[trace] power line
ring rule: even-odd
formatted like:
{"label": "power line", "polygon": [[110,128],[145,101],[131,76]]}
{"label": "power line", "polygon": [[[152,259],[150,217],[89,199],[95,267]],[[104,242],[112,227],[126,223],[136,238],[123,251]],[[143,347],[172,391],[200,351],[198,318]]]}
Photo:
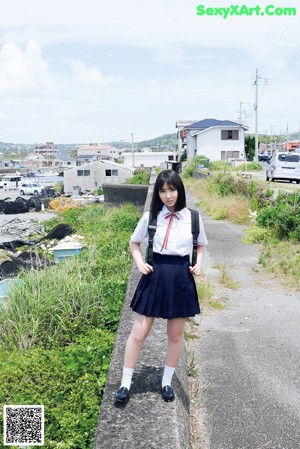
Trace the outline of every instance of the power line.
{"label": "power line", "polygon": [[300,44],[283,68],[274,76],[270,78],[270,82],[273,84],[276,84],[280,82],[290,71],[297,61],[300,55]]}

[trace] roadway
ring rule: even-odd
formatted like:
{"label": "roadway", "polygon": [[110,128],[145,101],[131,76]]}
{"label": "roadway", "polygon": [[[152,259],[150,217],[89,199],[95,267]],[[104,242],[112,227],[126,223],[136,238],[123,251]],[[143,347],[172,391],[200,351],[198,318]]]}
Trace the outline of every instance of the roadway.
{"label": "roadway", "polygon": [[[205,260],[205,275],[214,288],[214,298],[225,300],[225,308],[221,311],[206,309],[198,318],[198,340],[192,340],[188,346],[194,353],[198,368],[198,376],[194,381],[198,386],[198,396],[193,402],[193,414],[197,424],[193,429],[199,436],[197,449],[300,449],[300,341],[299,337],[300,317],[300,292],[283,286],[278,279],[274,279],[263,271],[258,264],[260,248],[258,245],[246,245],[241,242],[244,228],[227,222],[213,220],[203,212],[201,213],[209,243]],[[233,280],[239,282],[239,287],[235,290],[226,287],[219,282],[220,272],[217,267],[221,265],[224,267]],[[190,197],[189,205],[193,207]]]}

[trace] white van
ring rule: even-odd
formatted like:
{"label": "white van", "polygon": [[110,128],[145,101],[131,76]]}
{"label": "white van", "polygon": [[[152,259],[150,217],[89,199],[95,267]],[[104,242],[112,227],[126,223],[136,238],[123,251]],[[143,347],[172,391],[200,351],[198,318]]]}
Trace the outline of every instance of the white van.
{"label": "white van", "polygon": [[300,184],[300,153],[290,153],[280,152],[278,153],[274,153],[272,157],[268,162],[269,166],[266,171],[266,181],[284,180],[291,181],[289,182],[295,181]]}
{"label": "white van", "polygon": [[4,175],[0,180],[0,189],[6,190],[11,189],[18,189],[21,181],[22,177],[17,175]]}

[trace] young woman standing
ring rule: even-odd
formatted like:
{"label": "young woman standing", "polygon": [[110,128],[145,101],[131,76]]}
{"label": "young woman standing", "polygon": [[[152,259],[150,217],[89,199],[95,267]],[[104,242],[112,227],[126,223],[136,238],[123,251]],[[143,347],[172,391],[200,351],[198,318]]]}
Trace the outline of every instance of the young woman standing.
{"label": "young woman standing", "polygon": [[155,317],[167,319],[167,331],[168,343],[161,389],[162,397],[166,402],[173,401],[175,397],[171,382],[181,352],[184,332],[185,319],[200,313],[200,309],[194,277],[200,275],[205,248],[207,241],[202,221],[200,216],[200,229],[197,250],[197,263],[192,267],[190,263],[190,255],[192,251],[191,212],[186,207],[186,198],[184,186],[180,177],[175,171],[167,170],[159,174],[155,183],[150,209],[151,216],[157,216],[157,227],[153,243],[153,266],[144,261],[141,251],[140,244],[148,235],[149,212],[144,213],[131,237],[130,246],[131,252],[138,269],[143,275],[138,285],[130,306],[134,312],[134,319],[130,335],[126,344],[122,379],[120,387],[114,395],[118,404],[126,404],[129,398],[129,393],[133,372],[141,349],[150,332]]}

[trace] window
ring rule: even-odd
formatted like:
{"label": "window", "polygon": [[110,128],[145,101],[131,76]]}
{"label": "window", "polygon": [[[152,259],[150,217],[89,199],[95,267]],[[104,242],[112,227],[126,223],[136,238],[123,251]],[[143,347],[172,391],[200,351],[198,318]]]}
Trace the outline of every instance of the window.
{"label": "window", "polygon": [[169,155],[168,157],[168,161],[173,161],[174,160],[174,156],[172,155],[173,156]]}
{"label": "window", "polygon": [[77,176],[79,177],[86,176],[90,176],[90,170],[77,170]]}
{"label": "window", "polygon": [[299,162],[300,158],[300,156],[296,154],[279,154],[278,159],[279,161],[294,162]]}
{"label": "window", "polygon": [[221,140],[239,140],[239,131],[237,130],[221,130]]}
{"label": "window", "polygon": [[118,170],[112,170],[109,169],[105,170],[106,177],[107,176],[118,176]]}
{"label": "window", "polygon": [[221,151],[221,160],[226,161],[230,159],[238,159],[240,156],[239,151]]}

